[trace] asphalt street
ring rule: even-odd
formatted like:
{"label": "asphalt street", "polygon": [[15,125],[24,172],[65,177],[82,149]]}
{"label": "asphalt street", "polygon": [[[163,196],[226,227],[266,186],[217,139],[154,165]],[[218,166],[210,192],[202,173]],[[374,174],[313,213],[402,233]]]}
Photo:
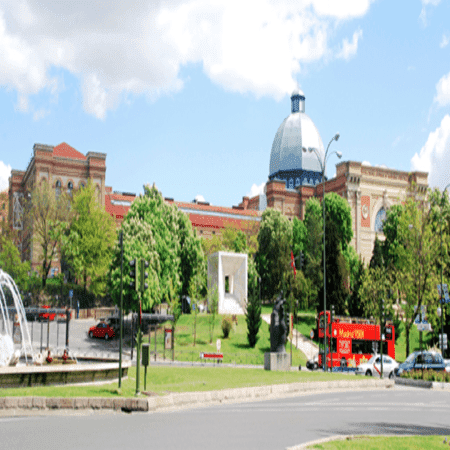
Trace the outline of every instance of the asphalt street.
{"label": "asphalt street", "polygon": [[385,391],[347,392],[307,395],[275,400],[223,405],[167,412],[126,414],[122,413],[99,413],[69,414],[50,412],[45,415],[0,418],[0,433],[3,447],[11,449],[33,448],[60,449],[115,449],[140,448],[163,449],[197,449],[201,448],[222,450],[249,449],[267,450],[284,449],[317,439],[341,435],[358,434],[383,435],[450,435],[450,393],[431,390],[396,387]]}

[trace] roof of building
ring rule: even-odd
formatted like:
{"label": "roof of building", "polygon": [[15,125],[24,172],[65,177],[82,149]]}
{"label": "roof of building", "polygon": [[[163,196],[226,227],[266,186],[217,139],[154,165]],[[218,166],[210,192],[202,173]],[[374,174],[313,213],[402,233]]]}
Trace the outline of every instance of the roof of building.
{"label": "roof of building", "polygon": [[235,216],[237,219],[240,216],[245,216],[249,218],[254,217],[258,217],[261,215],[260,212],[253,210],[248,210],[226,207],[222,207],[204,204],[184,202],[175,201],[174,203],[178,206],[178,208],[186,212],[191,212],[211,214],[220,215]]}
{"label": "roof of building", "polygon": [[86,156],[67,144],[68,143],[63,142],[53,148],[53,155],[61,157],[74,159],[85,160],[87,159]]}
{"label": "roof of building", "polygon": [[294,91],[291,97],[292,105],[291,113],[282,123],[277,132],[273,142],[270,159],[269,177],[273,177],[283,171],[296,170],[303,170],[321,173],[321,166],[315,152],[309,149],[315,148],[322,161],[325,153],[321,137],[315,125],[308,115],[304,111],[304,103],[299,106],[300,96],[299,91]]}
{"label": "roof of building", "polygon": [[135,199],[135,195],[126,195],[110,192],[106,188],[105,203],[105,209],[112,217],[117,218],[124,218],[128,211],[132,203]]}

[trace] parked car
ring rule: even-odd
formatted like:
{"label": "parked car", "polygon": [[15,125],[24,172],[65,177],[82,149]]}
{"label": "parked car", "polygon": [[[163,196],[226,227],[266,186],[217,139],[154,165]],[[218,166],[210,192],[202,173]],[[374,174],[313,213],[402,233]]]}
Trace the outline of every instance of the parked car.
{"label": "parked car", "polygon": [[317,370],[319,367],[318,359],[318,355],[315,355],[312,359],[308,360],[306,364],[307,369],[312,370]]}
{"label": "parked car", "polygon": [[[39,321],[48,321],[46,320],[52,321],[55,319],[56,315],[56,313],[39,313]],[[52,307],[48,305],[42,305],[41,308],[51,309],[50,308]]]}
{"label": "parked car", "polygon": [[115,333],[120,333],[120,318],[118,317],[116,317],[112,316],[114,317],[109,317],[106,321],[107,324],[113,329]]}
{"label": "parked car", "polygon": [[[374,355],[365,363],[360,364],[356,369],[356,374],[370,376],[381,376],[381,355],[378,354]],[[383,376],[387,376],[390,378],[394,378],[395,372],[399,365],[394,359],[387,355],[383,355]]]}
{"label": "parked car", "polygon": [[395,376],[400,376],[404,372],[416,369],[433,370],[442,371],[446,370],[446,365],[442,357],[439,353],[428,351],[418,351],[411,353],[403,363],[399,365],[395,372]]}
{"label": "parked car", "polygon": [[113,329],[107,323],[103,322],[99,322],[96,326],[94,326],[89,329],[88,336],[91,338],[97,337],[99,338],[103,338],[107,340],[114,337],[115,333]]}
{"label": "parked car", "polygon": [[30,305],[25,308],[26,317],[27,321],[34,321],[38,320],[39,316],[39,306],[35,305],[36,306]]}

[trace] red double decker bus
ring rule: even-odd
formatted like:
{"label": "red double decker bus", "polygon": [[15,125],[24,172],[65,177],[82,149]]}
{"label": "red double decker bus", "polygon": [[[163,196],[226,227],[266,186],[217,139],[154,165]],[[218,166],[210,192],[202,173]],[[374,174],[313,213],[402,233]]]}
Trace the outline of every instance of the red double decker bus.
{"label": "red double decker bus", "polygon": [[[331,323],[331,318],[330,311],[326,311],[326,325],[325,330],[327,341],[327,353],[326,362],[327,368],[337,367],[346,368],[356,368],[359,364],[364,363],[374,354],[380,352],[380,325],[375,324],[374,320],[337,316],[333,318],[333,323]],[[387,320],[383,342],[383,353],[395,359],[395,330],[392,322]],[[318,336],[323,342],[324,336],[324,314],[322,310],[319,315],[318,322]],[[322,363],[323,349],[319,354],[319,366],[323,367]]]}

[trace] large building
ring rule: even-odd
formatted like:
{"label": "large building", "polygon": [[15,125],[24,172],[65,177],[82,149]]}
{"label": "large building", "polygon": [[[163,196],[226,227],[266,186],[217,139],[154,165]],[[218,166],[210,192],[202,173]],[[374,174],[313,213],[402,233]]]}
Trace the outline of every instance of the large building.
{"label": "large building", "polygon": [[[165,197],[166,202],[176,204],[189,218],[198,235],[207,238],[219,232],[229,224],[251,232],[257,232],[262,213],[268,207],[277,209],[290,218],[304,218],[306,202],[312,197],[322,198],[323,192],[322,164],[325,156],[325,150],[319,132],[311,119],[305,112],[305,95],[298,89],[291,95],[291,113],[280,125],[274,139],[270,155],[268,179],[263,194],[252,198],[244,197],[239,205],[231,207],[215,206],[205,202],[181,202]],[[98,199],[119,226],[135,198],[135,194],[115,191],[105,185],[106,163],[106,153],[89,152],[85,155],[63,142],[56,146],[34,144],[32,158],[25,171],[13,170],[9,181],[9,225],[20,232],[22,257],[32,261],[32,266],[36,268],[39,258],[36,245],[31,245],[32,239],[23,223],[23,200],[35,184],[47,180],[55,190],[66,189],[70,191],[77,189],[91,179],[96,187]],[[386,168],[365,165],[360,162],[347,161],[336,164],[336,177],[329,179],[325,176],[325,192],[334,192],[345,198],[351,207],[353,231],[352,245],[367,263],[371,258],[374,240],[377,233],[383,240],[382,225],[387,209],[411,196],[422,199],[427,189],[427,172],[404,172]],[[58,264],[55,260],[54,272],[58,271]]]}
{"label": "large building", "polygon": [[[290,218],[297,217],[304,220],[306,202],[313,196],[322,198],[323,193],[322,164],[324,160],[325,150],[319,133],[313,122],[305,112],[305,94],[296,89],[291,96],[291,113],[281,124],[274,138],[270,158],[269,175],[264,194],[252,198],[244,197],[240,206],[246,209],[261,211],[268,207],[275,208]],[[422,199],[428,187],[428,174],[424,172],[406,172],[380,167],[375,167],[352,161],[346,161],[336,165],[336,177],[328,180],[325,174],[325,192],[335,192],[347,200],[351,208],[353,232],[352,245],[368,264],[370,260],[376,235],[383,239],[382,227],[386,212],[393,204],[402,202],[409,196]]]}

